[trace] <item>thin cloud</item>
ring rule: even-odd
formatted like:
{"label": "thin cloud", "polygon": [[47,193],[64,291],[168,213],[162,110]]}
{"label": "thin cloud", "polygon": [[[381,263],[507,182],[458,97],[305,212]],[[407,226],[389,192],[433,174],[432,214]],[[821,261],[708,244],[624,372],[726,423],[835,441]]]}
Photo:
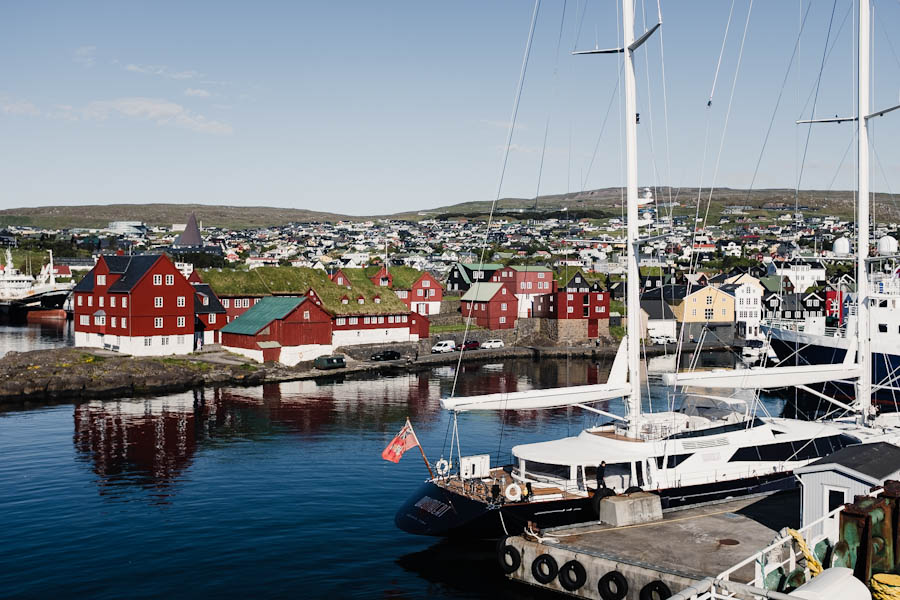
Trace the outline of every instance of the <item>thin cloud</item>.
{"label": "thin cloud", "polygon": [[195,78],[201,76],[200,72],[193,70],[174,70],[164,65],[141,65],[130,63],[125,66],[124,69],[131,72],[154,75],[170,79],[179,80],[186,80]]}
{"label": "thin cloud", "polygon": [[86,68],[89,68],[94,66],[96,59],[96,46],[92,45],[85,45],[77,48],[73,53],[73,61],[81,65]]}
{"label": "thin cloud", "polygon": [[40,116],[41,112],[37,106],[30,102],[19,99],[13,99],[6,96],[0,96],[0,111],[4,114],[19,116]]}
{"label": "thin cloud", "polygon": [[209,91],[202,89],[187,88],[184,93],[186,96],[193,97],[208,97],[211,95]]}
{"label": "thin cloud", "polygon": [[229,124],[209,119],[199,114],[195,113],[176,103],[167,100],[138,97],[131,97],[105,101],[95,101],[90,103],[81,111],[85,119],[102,121],[115,114],[140,120],[152,121],[161,126],[170,125],[201,133],[227,135],[233,133],[233,128]]}

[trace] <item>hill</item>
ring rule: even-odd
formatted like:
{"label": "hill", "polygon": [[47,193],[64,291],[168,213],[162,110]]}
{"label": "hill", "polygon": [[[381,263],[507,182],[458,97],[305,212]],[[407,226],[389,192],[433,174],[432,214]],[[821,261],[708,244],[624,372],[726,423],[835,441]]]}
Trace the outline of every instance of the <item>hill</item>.
{"label": "hill", "polygon": [[343,215],[300,209],[257,206],[222,206],[195,204],[161,204],[126,204],[28,207],[0,210],[0,226],[14,225],[53,228],[95,228],[106,227],[110,221],[142,221],[151,226],[170,226],[174,223],[185,223],[190,213],[194,212],[202,225],[239,229],[271,226],[294,222],[356,220],[361,218]]}
{"label": "hill", "polygon": [[[19,225],[53,228],[100,228],[112,221],[140,220],[152,226],[170,226],[174,223],[184,223],[192,210],[203,225],[234,229],[257,228],[296,222],[352,220],[359,221],[375,218],[390,218],[416,221],[429,218],[487,217],[491,206],[491,201],[470,201],[452,205],[385,215],[355,216],[301,209],[258,206],[219,206],[196,204],[125,204],[74,206],[29,207],[0,210],[0,226]],[[494,217],[518,220],[557,217],[601,219],[622,215],[622,188],[607,188],[574,193],[542,196],[538,198],[505,198],[498,201]],[[715,223],[726,206],[747,206],[751,215],[772,217],[795,209],[795,194],[793,189],[763,189],[751,191],[718,187],[712,194],[709,213],[711,223]],[[796,202],[805,214],[831,215],[852,220],[855,210],[854,192],[850,191],[803,190],[797,195]],[[694,215],[697,201],[701,197],[701,217],[705,211],[710,191],[693,188],[672,189],[663,187],[656,190],[659,203],[674,202],[673,215]],[[874,199],[873,214],[876,221],[897,220],[900,216],[897,202],[889,194],[877,193]],[[668,208],[661,207],[661,212],[668,212]]]}

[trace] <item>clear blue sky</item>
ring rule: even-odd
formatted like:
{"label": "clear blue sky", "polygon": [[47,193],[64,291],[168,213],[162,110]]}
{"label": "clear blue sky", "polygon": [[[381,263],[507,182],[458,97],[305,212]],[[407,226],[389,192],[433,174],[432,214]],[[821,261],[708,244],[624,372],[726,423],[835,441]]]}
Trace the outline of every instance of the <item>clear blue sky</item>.
{"label": "clear blue sky", "polygon": [[[0,27],[0,208],[60,204],[178,202],[284,206],[358,214],[384,213],[492,198],[533,4],[530,0],[441,2],[30,2],[6,3]],[[668,97],[670,178],[666,157],[658,35],[638,55],[640,183],[748,187],[807,3],[756,0],[717,177],[712,179],[749,2],[737,0],[711,110],[706,107],[730,5],[726,0],[662,3]],[[563,1],[543,0],[503,195],[534,196],[546,119],[552,120],[540,192],[544,193],[622,185],[617,99],[591,169],[587,169],[618,76],[619,58],[609,56],[571,57],[572,47],[615,46],[618,3],[610,0],[584,2],[567,1],[557,79],[552,76]],[[794,187],[807,129],[794,125],[815,86],[833,2],[815,1],[800,45],[799,69],[791,73],[755,187]],[[850,0],[837,0],[832,31],[833,50],[825,67],[817,115],[851,114],[854,14]],[[846,189],[853,186],[853,149],[837,172],[854,127],[848,123],[813,129],[801,187]],[[882,0],[875,7],[875,107],[900,103],[900,63],[884,32],[900,27],[900,3]],[[872,187],[900,192],[899,112],[878,122]],[[656,3],[648,3],[648,22],[655,20]]]}

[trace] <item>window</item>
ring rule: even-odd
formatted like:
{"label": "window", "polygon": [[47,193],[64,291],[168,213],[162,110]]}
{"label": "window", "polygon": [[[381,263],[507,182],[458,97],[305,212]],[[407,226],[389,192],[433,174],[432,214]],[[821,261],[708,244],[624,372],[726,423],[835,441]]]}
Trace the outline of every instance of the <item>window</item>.
{"label": "window", "polygon": [[712,305],[713,303],[713,299],[711,295],[706,297],[706,304],[708,305]]}
{"label": "window", "polygon": [[97,285],[100,286],[105,286],[106,284],[106,275],[97,275],[96,280]]}
{"label": "window", "polygon": [[499,323],[503,324],[506,323],[506,318],[505,316],[501,316],[499,319]]}
{"label": "window", "polygon": [[526,288],[526,284],[524,281],[520,283],[520,288],[524,290]]}
{"label": "window", "polygon": [[128,306],[128,299],[127,297],[123,297],[122,300],[122,306],[123,308],[127,308]]}
{"label": "window", "polygon": [[878,329],[880,333],[886,333],[887,331],[887,324],[878,324]]}
{"label": "window", "polygon": [[393,317],[392,315],[388,317],[388,322],[389,324],[393,324],[394,322],[394,315]]}
{"label": "window", "polygon": [[704,308],[704,318],[707,320],[711,320],[713,317],[714,313],[714,309],[710,308],[706,308],[705,310]]}
{"label": "window", "polygon": [[113,328],[115,328],[117,324],[117,318],[114,316],[113,315],[110,319],[110,326]]}
{"label": "window", "polygon": [[94,324],[98,326],[105,326],[106,322],[106,317],[103,315],[99,315],[94,317]]}
{"label": "window", "polygon": [[407,323],[408,321],[408,316],[404,315],[403,317],[402,315],[402,321],[403,323]]}
{"label": "window", "polygon": [[827,512],[831,512],[844,505],[847,501],[846,495],[847,491],[843,489],[833,489],[826,486],[825,490],[827,497],[827,506],[828,504]]}
{"label": "window", "polygon": [[110,296],[110,307],[116,307],[116,297],[114,296]]}
{"label": "window", "polygon": [[369,318],[368,316],[363,318],[363,324],[367,324],[365,325],[371,324],[370,316]]}
{"label": "window", "polygon": [[222,299],[222,303],[224,308],[226,308],[226,309],[230,307],[230,300],[226,298],[227,299]]}
{"label": "window", "polygon": [[169,337],[167,336],[162,336],[161,339],[161,345],[163,346],[167,346],[169,343]]}
{"label": "window", "polygon": [[145,337],[144,340],[144,346],[147,347],[151,346],[152,342],[152,338],[150,337]]}
{"label": "window", "polygon": [[351,325],[355,325],[358,323],[358,319],[355,317],[350,317],[349,320],[349,324]]}
{"label": "window", "polygon": [[538,279],[543,279],[545,277],[545,273],[541,272],[537,274]]}
{"label": "window", "polygon": [[103,307],[104,305],[105,297],[101,295],[101,296],[98,297],[98,305],[99,307]]}
{"label": "window", "polygon": [[424,292],[423,289],[418,289],[417,292],[417,296],[422,297],[424,296]]}
{"label": "window", "polygon": [[501,310],[506,311],[507,309],[507,303],[501,303]]}
{"label": "window", "polygon": [[430,286],[430,281],[428,280],[423,280],[422,285],[423,288],[429,288]]}
{"label": "window", "polygon": [[406,291],[398,291],[397,294],[399,298],[403,299],[407,298],[408,294],[408,292]]}
{"label": "window", "polygon": [[697,311],[696,309],[692,309],[692,316],[696,316],[697,315]]}
{"label": "window", "polygon": [[572,301],[574,297],[573,294],[567,294],[567,300]]}
{"label": "window", "polygon": [[127,326],[127,319],[126,317],[122,317],[121,320],[121,326],[122,328],[126,328]]}
{"label": "window", "polygon": [[186,296],[178,296],[177,299],[177,307],[184,307],[186,302],[185,297]]}
{"label": "window", "polygon": [[378,322],[379,324],[383,324],[385,323],[385,319],[382,315],[382,317],[378,317]]}
{"label": "window", "polygon": [[168,273],[165,277],[165,282],[167,286],[174,285],[174,275]]}
{"label": "window", "polygon": [[216,314],[212,313],[210,313],[209,316],[209,323],[212,324],[216,323]]}
{"label": "window", "polygon": [[162,275],[160,274],[154,274],[153,279],[153,285],[162,285]]}
{"label": "window", "polygon": [[310,319],[310,315],[309,311],[304,311],[303,314],[303,318],[304,320],[308,320]]}
{"label": "window", "polygon": [[157,328],[162,328],[163,326],[163,318],[161,317],[158,317],[154,318],[154,327]]}
{"label": "window", "polygon": [[374,299],[374,303],[376,304],[380,304],[381,300],[381,298],[379,297],[375,297]]}
{"label": "window", "polygon": [[178,337],[177,335],[177,339],[176,343],[179,345],[183,345],[184,343],[185,336],[181,335],[179,335]]}
{"label": "window", "polygon": [[346,323],[346,319],[342,317],[336,319],[336,325],[341,326],[345,325]]}
{"label": "window", "polygon": [[574,307],[570,306],[568,307],[567,308],[567,313],[572,314],[570,313],[574,313]]}
{"label": "window", "polygon": [[80,325],[89,326],[90,324],[90,319],[89,315],[80,315],[80,319],[79,321]]}
{"label": "window", "polygon": [[184,316],[180,316],[178,317],[177,318],[177,328],[181,328],[185,327],[185,318]]}
{"label": "window", "polygon": [[721,309],[721,313],[723,317],[724,316],[726,315],[726,309],[722,308],[724,309]]}
{"label": "window", "polygon": [[93,296],[88,296],[87,299],[87,304],[89,307],[93,305]]}
{"label": "window", "polygon": [[360,305],[364,304],[365,300],[363,297],[359,297],[358,300],[357,300]]}
{"label": "window", "polygon": [[78,295],[77,298],[77,304],[78,306],[82,306],[83,304],[83,297],[82,295]]}

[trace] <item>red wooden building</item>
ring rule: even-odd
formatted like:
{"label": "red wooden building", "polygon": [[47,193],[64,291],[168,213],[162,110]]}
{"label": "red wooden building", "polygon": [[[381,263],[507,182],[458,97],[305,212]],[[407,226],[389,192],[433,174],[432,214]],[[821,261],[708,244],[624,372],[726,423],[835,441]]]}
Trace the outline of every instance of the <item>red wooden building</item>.
{"label": "red wooden building", "polygon": [[516,266],[505,266],[494,273],[490,280],[494,282],[503,283],[509,285],[517,297],[518,303],[518,316],[525,318],[532,316],[534,300],[541,295],[556,292],[557,287],[553,272],[550,268],[543,266]]}
{"label": "red wooden building", "polygon": [[75,345],[83,347],[103,347],[135,355],[154,355],[187,354],[195,349],[195,289],[183,276],[168,257],[163,255],[113,256],[100,256],[95,266],[74,289]]}
{"label": "red wooden building", "polygon": [[461,298],[461,312],[464,319],[468,318],[470,314],[475,323],[479,326],[488,329],[506,329],[515,327],[518,310],[518,302],[516,296],[512,292],[508,284],[492,282],[474,284]]}
{"label": "red wooden building", "polygon": [[577,272],[568,282],[554,293],[541,296],[535,300],[533,314],[537,317],[565,320],[570,319],[586,319],[588,323],[587,333],[589,338],[596,338],[599,334],[599,322],[609,318],[609,309],[610,297],[608,292],[604,291],[598,282],[589,282],[581,272]]}

